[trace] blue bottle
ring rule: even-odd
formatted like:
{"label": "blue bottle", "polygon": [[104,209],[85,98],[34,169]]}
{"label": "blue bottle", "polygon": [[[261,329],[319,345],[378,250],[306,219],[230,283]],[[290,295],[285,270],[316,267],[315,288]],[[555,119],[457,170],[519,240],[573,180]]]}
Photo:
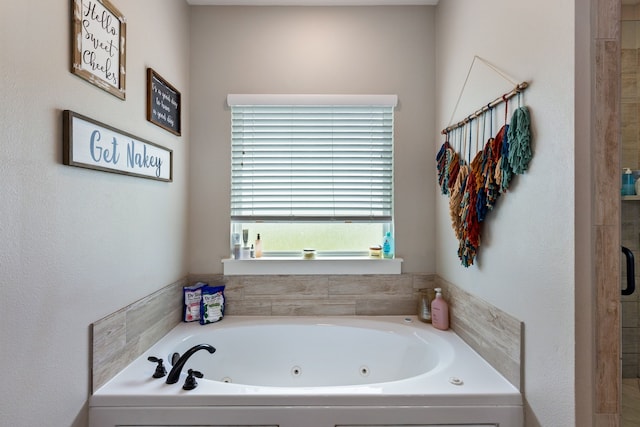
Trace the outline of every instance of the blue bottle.
{"label": "blue bottle", "polygon": [[632,172],[630,168],[626,168],[622,177],[622,187],[621,194],[624,196],[635,195],[635,185],[633,176]]}
{"label": "blue bottle", "polygon": [[391,234],[391,232],[387,232],[384,238],[383,247],[382,246],[383,257],[386,258],[394,258],[394,240]]}

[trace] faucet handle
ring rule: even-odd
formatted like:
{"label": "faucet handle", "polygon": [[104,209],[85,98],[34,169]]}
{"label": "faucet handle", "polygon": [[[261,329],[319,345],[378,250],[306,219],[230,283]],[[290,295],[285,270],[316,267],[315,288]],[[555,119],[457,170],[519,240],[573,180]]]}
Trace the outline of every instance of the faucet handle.
{"label": "faucet handle", "polygon": [[199,371],[194,371],[196,370],[189,369],[188,371],[188,375],[182,388],[185,390],[192,390],[196,388],[198,383],[197,384],[196,378],[203,378],[203,374]]}
{"label": "faucet handle", "polygon": [[180,358],[180,354],[178,352],[174,352],[171,357],[171,358],[170,362],[172,366],[176,365]]}
{"label": "faucet handle", "polygon": [[167,372],[163,364],[163,359],[161,358],[157,358],[153,356],[149,356],[147,360],[154,363],[158,363],[157,364],[155,372],[152,377],[155,378],[160,378],[164,377],[167,373]]}

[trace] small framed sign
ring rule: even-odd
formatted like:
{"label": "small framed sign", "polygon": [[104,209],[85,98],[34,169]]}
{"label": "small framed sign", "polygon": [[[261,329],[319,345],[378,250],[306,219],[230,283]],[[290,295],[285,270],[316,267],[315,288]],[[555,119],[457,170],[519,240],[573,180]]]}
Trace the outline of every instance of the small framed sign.
{"label": "small framed sign", "polygon": [[72,43],[71,72],[123,100],[125,99],[125,60],[126,22],[124,16],[107,0],[71,0]]}
{"label": "small framed sign", "polygon": [[170,84],[152,69],[148,67],[147,72],[147,120],[155,124],[176,135],[181,136],[181,93]]}
{"label": "small framed sign", "polygon": [[146,178],[170,182],[172,181],[172,169],[173,151],[114,128],[66,109],[63,113],[63,163],[67,165]]}

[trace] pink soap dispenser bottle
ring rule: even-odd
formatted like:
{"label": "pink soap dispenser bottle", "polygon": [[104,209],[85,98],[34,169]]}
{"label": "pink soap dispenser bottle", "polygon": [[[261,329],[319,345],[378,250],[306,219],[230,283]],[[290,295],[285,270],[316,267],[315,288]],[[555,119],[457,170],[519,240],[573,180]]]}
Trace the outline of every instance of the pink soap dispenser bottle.
{"label": "pink soap dispenser bottle", "polygon": [[448,305],[442,296],[441,288],[435,288],[436,296],[431,305],[431,313],[432,325],[438,329],[443,330],[448,330],[449,326],[449,320]]}

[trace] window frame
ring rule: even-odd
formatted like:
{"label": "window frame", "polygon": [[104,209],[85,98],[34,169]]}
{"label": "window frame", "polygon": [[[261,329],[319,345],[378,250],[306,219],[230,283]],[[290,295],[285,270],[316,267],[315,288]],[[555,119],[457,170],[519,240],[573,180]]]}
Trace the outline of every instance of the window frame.
{"label": "window frame", "polygon": [[[314,260],[304,260],[291,251],[265,252],[262,258],[245,260],[231,258],[223,260],[225,274],[281,274],[285,270],[297,272],[300,267],[305,274],[313,274],[314,270],[319,269],[317,274],[342,272],[348,274],[399,274],[401,259],[396,260],[369,258],[368,251],[336,251],[320,252],[320,257]],[[390,151],[389,170],[389,183],[389,195],[385,196],[390,199],[389,215],[383,218],[341,218],[347,222],[364,222],[381,224],[383,229],[380,241],[387,231],[393,232],[393,197],[394,193],[393,162],[394,130],[393,124],[397,102],[397,95],[308,95],[228,94],[227,103],[231,109],[238,106],[324,106],[330,108],[334,106],[384,106],[390,109],[390,126],[390,148],[386,148]],[[241,216],[235,217],[231,215],[230,220],[230,248],[233,253],[233,234],[239,232],[238,224],[269,222],[290,222],[283,218],[251,217]],[[328,224],[336,220],[328,217],[313,218],[313,223]],[[248,269],[246,261],[262,261]],[[298,266],[292,269],[296,261],[304,261],[304,267]],[[377,273],[376,268],[372,269],[371,265],[385,266]],[[304,218],[297,218],[296,223],[309,222]],[[378,261],[385,261],[378,264],[370,264]],[[232,122],[232,139],[234,129]],[[264,261],[269,261],[267,266]]]}

